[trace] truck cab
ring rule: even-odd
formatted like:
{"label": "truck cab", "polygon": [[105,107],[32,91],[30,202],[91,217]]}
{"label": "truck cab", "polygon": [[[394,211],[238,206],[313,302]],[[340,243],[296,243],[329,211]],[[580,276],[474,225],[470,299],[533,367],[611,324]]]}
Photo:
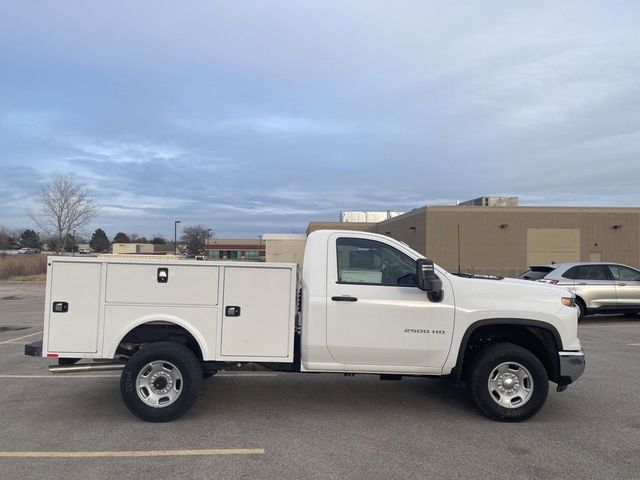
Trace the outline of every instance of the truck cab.
{"label": "truck cab", "polygon": [[432,299],[419,287],[416,263],[421,256],[404,244],[388,237],[356,232],[317,231],[309,236],[302,275],[303,306],[302,323],[302,370],[374,373],[423,374],[440,375],[450,350],[455,326],[455,301],[452,285],[442,270],[436,267],[436,274],[441,280],[441,295]]}

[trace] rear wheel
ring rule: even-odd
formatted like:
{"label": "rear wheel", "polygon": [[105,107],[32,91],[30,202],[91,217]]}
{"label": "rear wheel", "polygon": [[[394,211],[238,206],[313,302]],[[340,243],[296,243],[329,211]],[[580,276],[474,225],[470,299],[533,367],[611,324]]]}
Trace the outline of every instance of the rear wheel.
{"label": "rear wheel", "polygon": [[146,421],[157,422],[170,421],[184,414],[192,405],[197,397],[203,376],[200,364],[191,350],[184,346],[174,342],[163,341],[151,344],[135,353],[127,363],[122,373],[120,385],[122,398],[126,406],[133,414]]}
{"label": "rear wheel", "polygon": [[468,381],[470,392],[476,406],[491,419],[502,421],[521,421],[531,417],[539,411],[546,400],[548,392],[548,378],[546,370],[538,358],[531,352],[517,345],[506,343],[497,343],[485,347],[476,354],[469,372]]}

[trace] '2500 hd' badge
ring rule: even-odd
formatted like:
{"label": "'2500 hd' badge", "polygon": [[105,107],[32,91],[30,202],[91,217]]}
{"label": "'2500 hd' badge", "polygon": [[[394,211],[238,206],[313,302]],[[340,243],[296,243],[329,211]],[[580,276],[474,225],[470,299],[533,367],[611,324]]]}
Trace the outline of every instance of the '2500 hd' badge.
{"label": "'2500 hd' badge", "polygon": [[437,334],[444,335],[446,331],[442,330],[438,330],[420,329],[416,329],[408,328],[404,330],[404,333],[408,333],[427,334]]}

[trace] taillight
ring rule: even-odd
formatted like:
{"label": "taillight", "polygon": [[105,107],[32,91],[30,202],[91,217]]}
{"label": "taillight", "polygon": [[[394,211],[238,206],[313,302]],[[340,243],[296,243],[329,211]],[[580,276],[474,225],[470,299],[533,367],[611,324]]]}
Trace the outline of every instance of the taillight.
{"label": "taillight", "polygon": [[538,281],[544,283],[551,284],[553,285],[558,284],[559,281],[558,280],[544,279],[540,279],[536,281]]}

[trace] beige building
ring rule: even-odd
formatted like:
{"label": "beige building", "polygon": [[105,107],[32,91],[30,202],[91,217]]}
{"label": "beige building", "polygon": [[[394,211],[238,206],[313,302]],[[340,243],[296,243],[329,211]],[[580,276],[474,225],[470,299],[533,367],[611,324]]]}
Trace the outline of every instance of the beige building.
{"label": "beige building", "polygon": [[265,234],[256,239],[211,239],[206,242],[205,249],[207,253],[206,257],[210,260],[266,261],[270,262],[302,264],[306,242],[306,234]]}
{"label": "beige building", "polygon": [[206,241],[205,247],[206,257],[210,260],[230,260],[253,261],[264,261],[265,257],[265,246],[261,237],[256,239],[210,239]]}
{"label": "beige building", "polygon": [[128,243],[112,243],[112,250],[113,254],[154,254],[154,244]]}
{"label": "beige building", "polygon": [[306,231],[307,235],[316,230],[323,229],[348,230],[364,231],[376,233],[378,232],[378,224],[369,222],[352,222],[354,223],[346,222],[310,222]]}
{"label": "beige building", "polygon": [[546,207],[433,206],[426,206],[377,224],[343,224],[336,222],[311,222],[307,233],[322,228],[338,228],[364,230],[389,235],[404,242],[450,271],[456,271],[516,276],[526,270],[529,265],[555,262],[584,261],[607,261],[624,263],[636,267],[640,266],[640,208]]}
{"label": "beige building", "polygon": [[295,263],[302,265],[304,257],[304,251],[306,244],[307,235],[303,234],[264,234],[262,238],[265,243],[266,262]]}

